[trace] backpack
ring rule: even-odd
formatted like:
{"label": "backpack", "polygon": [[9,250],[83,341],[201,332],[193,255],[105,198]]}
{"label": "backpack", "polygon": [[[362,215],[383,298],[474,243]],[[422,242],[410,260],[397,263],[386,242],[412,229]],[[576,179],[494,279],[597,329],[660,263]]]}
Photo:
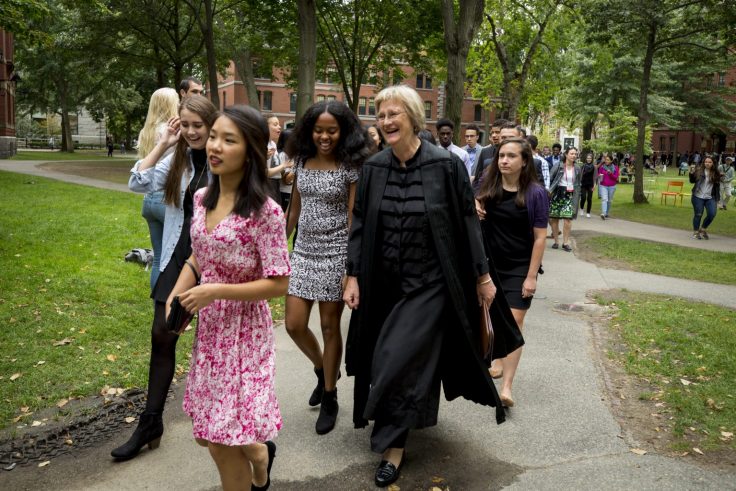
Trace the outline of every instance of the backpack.
{"label": "backpack", "polygon": [[133,262],[145,265],[145,270],[148,271],[149,267],[151,267],[153,263],[154,255],[151,249],[138,248],[134,248],[126,254],[124,258],[126,262]]}

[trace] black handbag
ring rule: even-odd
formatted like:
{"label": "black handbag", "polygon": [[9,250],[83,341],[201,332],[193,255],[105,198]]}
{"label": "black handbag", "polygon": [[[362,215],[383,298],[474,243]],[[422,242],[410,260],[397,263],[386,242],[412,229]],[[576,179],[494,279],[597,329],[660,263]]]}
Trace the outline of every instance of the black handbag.
{"label": "black handbag", "polygon": [[[181,304],[178,295],[171,300],[170,312],[167,321],[167,329],[174,334],[180,335],[193,319],[194,314],[186,310]],[[185,263],[192,271],[196,280],[196,285],[199,285],[201,280],[200,276],[192,264],[187,259]]]}
{"label": "black handbag", "polygon": [[169,331],[178,335],[182,333],[192,320],[195,315],[186,310],[181,304],[178,296],[175,296],[172,301],[169,315],[167,321],[167,327]]}

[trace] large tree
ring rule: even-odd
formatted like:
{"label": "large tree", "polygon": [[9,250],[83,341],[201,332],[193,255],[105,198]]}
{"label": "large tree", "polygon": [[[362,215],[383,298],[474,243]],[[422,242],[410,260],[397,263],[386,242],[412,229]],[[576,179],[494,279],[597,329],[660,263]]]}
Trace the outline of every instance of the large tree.
{"label": "large tree", "polygon": [[312,103],[315,85],[316,62],[317,56],[317,25],[315,0],[297,0],[299,19],[298,23],[299,35],[299,54],[297,100],[296,117],[298,122]]}
{"label": "large tree", "polygon": [[584,11],[587,21],[591,27],[591,39],[615,36],[628,38],[627,51],[639,57],[641,65],[641,75],[639,79],[639,99],[637,113],[636,175],[633,198],[635,203],[647,203],[643,188],[643,159],[646,140],[646,130],[651,118],[650,103],[654,66],[657,61],[692,61],[700,58],[727,57],[729,49],[736,43],[736,31],[733,26],[736,15],[736,3],[720,0],[589,0]]}
{"label": "large tree", "polygon": [[330,60],[340,80],[348,106],[358,113],[360,87],[379,71],[389,73],[397,69],[397,60],[408,62],[416,69],[425,67],[422,59],[426,53],[425,40],[433,30],[439,29],[438,13],[430,2],[418,0],[318,0],[316,4],[318,16],[317,25],[320,42],[330,54]]}
{"label": "large tree", "polygon": [[441,4],[447,62],[447,76],[445,110],[445,116],[453,122],[455,126],[454,140],[459,141],[462,105],[465,93],[466,71],[467,59],[471,43],[482,19],[485,4],[484,0],[442,0]]}

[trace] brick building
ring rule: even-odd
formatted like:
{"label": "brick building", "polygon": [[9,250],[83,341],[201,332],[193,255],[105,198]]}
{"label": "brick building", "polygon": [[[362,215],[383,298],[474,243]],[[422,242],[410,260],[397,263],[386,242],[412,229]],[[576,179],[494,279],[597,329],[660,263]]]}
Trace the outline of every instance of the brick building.
{"label": "brick building", "polygon": [[[274,69],[271,78],[256,78],[256,84],[260,99],[260,105],[263,112],[272,114],[278,117],[283,127],[289,127],[294,124],[296,108],[296,91],[288,87],[285,81],[283,72]],[[399,77],[395,78],[396,83],[403,83],[416,89],[424,101],[427,127],[436,133],[435,124],[444,114],[444,85],[406,65],[402,65],[403,78]],[[232,62],[225,78],[219,81],[218,87],[221,107],[235,104],[243,104],[248,102],[245,88]],[[345,101],[344,93],[335,73],[328,72],[317,75],[314,98],[315,102],[327,99]],[[481,107],[480,100],[466,97],[463,103],[462,114],[463,127],[472,122],[480,127],[483,138],[485,142],[485,125],[492,120],[493,112],[489,112]],[[367,83],[360,87],[358,115],[364,125],[375,124],[375,96],[379,90],[378,85]],[[463,138],[457,145],[462,146],[466,143]]]}
{"label": "brick building", "polygon": [[[676,152],[682,154],[687,152],[691,155],[695,152],[736,153],[736,114],[734,114],[729,126],[709,135],[703,135],[687,129],[673,129],[665,127],[656,128],[652,134],[652,147],[655,154],[662,153],[666,154]],[[709,87],[736,87],[736,65],[727,71],[713,74],[705,81]],[[736,103],[736,95],[731,95],[726,97]]]}
{"label": "brick building", "polygon": [[12,34],[0,29],[0,158],[8,158],[16,153],[15,110],[15,103],[14,99],[16,76],[14,72],[14,40]]}

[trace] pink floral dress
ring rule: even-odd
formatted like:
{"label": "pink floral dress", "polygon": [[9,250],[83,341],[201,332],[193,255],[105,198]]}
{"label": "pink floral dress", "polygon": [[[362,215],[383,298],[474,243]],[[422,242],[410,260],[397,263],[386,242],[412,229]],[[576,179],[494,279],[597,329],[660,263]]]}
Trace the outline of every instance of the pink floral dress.
{"label": "pink floral dress", "polygon": [[[225,445],[244,445],[273,439],[283,424],[274,388],[275,364],[274,339],[271,314],[267,301],[216,300],[199,312],[199,319],[183,405],[184,411],[192,417],[194,437]],[[194,195],[194,211],[191,227],[192,250],[200,267],[202,283],[244,283],[272,276],[288,276],[291,272],[286,242],[284,215],[279,205],[269,198],[259,214],[244,218],[234,213],[226,216],[209,234],[206,229],[206,211],[202,204],[204,188]]]}

